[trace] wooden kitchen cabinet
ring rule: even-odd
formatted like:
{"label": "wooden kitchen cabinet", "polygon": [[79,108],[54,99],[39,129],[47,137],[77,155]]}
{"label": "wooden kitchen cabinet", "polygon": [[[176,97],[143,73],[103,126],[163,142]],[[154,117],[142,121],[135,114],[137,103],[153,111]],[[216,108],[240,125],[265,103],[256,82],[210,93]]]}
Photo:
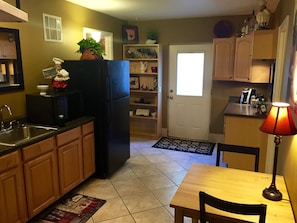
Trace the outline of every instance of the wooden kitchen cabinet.
{"label": "wooden kitchen cabinet", "polygon": [[234,62],[235,46],[235,42],[236,38],[234,37],[230,37],[232,38],[215,38],[213,41],[214,49],[213,70],[213,80],[233,80],[234,68]]}
{"label": "wooden kitchen cabinet", "polygon": [[[260,147],[260,151],[259,172],[265,172],[267,146],[268,135],[260,131],[259,128],[263,122],[263,118],[259,118],[239,116],[228,116],[224,115],[224,143],[229,144],[247,146],[256,147]],[[228,167],[254,171],[254,159],[251,155],[241,154],[235,154],[224,152],[223,157],[223,162],[227,163]]]}
{"label": "wooden kitchen cabinet", "polygon": [[93,174],[95,173],[95,151],[94,132],[94,122],[92,122],[82,125],[82,138],[83,144],[82,142],[83,166],[83,175],[84,179],[88,178],[89,177]]}
{"label": "wooden kitchen cabinet", "polygon": [[125,44],[123,47],[123,60],[130,60],[130,112],[132,113],[130,116],[130,133],[133,135],[143,136],[155,139],[157,139],[161,136],[162,130],[162,55],[160,44]]}
{"label": "wooden kitchen cabinet", "polygon": [[61,195],[64,195],[76,186],[83,181],[83,165],[82,150],[81,127],[77,127],[67,131],[56,136],[58,156],[59,171],[60,191]]}
{"label": "wooden kitchen cabinet", "polygon": [[0,223],[23,223],[32,218],[56,201],[95,172],[94,123],[91,121],[89,122],[41,141],[5,155],[0,156]]}
{"label": "wooden kitchen cabinet", "polygon": [[23,148],[22,151],[24,166],[25,183],[26,189],[28,212],[29,218],[31,218],[43,210],[59,198],[58,170],[56,149],[55,142],[55,138],[51,137],[42,141],[29,146]]}
{"label": "wooden kitchen cabinet", "polygon": [[243,37],[215,38],[213,41],[214,47],[213,80],[249,82],[252,83],[271,83],[270,70],[271,66],[275,58],[275,51],[276,39],[275,30],[256,30],[253,34]]}
{"label": "wooden kitchen cabinet", "polygon": [[267,30],[257,30],[254,32],[253,51],[252,59],[257,60],[264,60],[262,59],[269,60],[275,60],[276,58],[277,38],[277,30],[275,29],[271,29]]}
{"label": "wooden kitchen cabinet", "polygon": [[24,184],[23,171],[20,151],[14,151],[14,152],[4,155],[0,157],[0,222],[7,223],[23,223],[28,219],[27,214],[27,209]]}
{"label": "wooden kitchen cabinet", "polygon": [[253,36],[249,35],[241,38],[236,38],[236,43],[234,59],[234,74],[233,79],[236,81],[249,82],[250,80],[251,68],[252,62]]}

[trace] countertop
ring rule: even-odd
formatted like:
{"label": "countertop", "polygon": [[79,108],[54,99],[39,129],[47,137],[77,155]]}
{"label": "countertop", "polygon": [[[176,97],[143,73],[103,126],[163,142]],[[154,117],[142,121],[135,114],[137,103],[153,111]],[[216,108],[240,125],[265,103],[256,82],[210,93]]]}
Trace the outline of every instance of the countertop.
{"label": "countertop", "polygon": [[66,122],[64,126],[60,127],[59,128],[58,126],[56,131],[52,131],[48,133],[42,135],[33,139],[29,139],[24,142],[19,144],[15,146],[0,146],[0,156],[1,156],[19,149],[32,144],[36,143],[45,139],[59,134],[63,132],[67,131],[76,127],[84,124],[94,120],[94,117],[85,116],[80,118],[79,118],[72,121]]}
{"label": "countertop", "polygon": [[[224,115],[231,116],[239,116],[256,118],[260,118],[264,119],[266,116],[266,114],[258,114],[257,112],[257,108],[252,107],[250,104],[243,104],[231,102],[229,102],[226,107],[224,111]],[[267,104],[267,111],[269,111],[270,106],[271,105]]]}

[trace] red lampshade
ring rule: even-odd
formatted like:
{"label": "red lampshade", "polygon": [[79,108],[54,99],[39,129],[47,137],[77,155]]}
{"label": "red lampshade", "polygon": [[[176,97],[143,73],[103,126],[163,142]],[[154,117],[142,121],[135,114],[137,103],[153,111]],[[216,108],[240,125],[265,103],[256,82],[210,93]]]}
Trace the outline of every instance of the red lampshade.
{"label": "red lampshade", "polygon": [[260,128],[261,131],[270,134],[279,135],[277,136],[288,135],[293,135],[297,133],[297,130],[294,124],[293,118],[291,113],[290,106],[288,103],[276,102],[277,103],[272,103],[272,106],[264,122]]}

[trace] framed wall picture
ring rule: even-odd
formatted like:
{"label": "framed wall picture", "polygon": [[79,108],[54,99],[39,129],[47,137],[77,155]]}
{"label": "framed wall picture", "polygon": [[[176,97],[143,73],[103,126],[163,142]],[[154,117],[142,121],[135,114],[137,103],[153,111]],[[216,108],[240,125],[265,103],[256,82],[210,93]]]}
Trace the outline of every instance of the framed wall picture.
{"label": "framed wall picture", "polygon": [[127,25],[123,25],[122,28],[122,33],[123,43],[138,43],[139,39],[138,41],[138,27],[136,26]]}
{"label": "framed wall picture", "polygon": [[130,79],[130,89],[135,90],[141,89],[140,88],[140,83],[139,76],[131,76]]}

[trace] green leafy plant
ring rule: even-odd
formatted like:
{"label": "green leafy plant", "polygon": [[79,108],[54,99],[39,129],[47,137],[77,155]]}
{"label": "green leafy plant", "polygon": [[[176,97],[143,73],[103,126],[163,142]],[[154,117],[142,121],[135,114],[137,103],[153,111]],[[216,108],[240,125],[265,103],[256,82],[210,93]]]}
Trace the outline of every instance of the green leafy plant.
{"label": "green leafy plant", "polygon": [[100,56],[105,55],[102,44],[99,42],[95,42],[97,41],[92,38],[86,38],[88,39],[83,39],[78,42],[77,45],[79,45],[79,49],[75,52],[83,54],[82,53],[87,49],[90,49],[92,53]]}
{"label": "green leafy plant", "polygon": [[158,32],[153,30],[148,32],[147,33],[146,35],[147,39],[156,40],[158,39]]}

